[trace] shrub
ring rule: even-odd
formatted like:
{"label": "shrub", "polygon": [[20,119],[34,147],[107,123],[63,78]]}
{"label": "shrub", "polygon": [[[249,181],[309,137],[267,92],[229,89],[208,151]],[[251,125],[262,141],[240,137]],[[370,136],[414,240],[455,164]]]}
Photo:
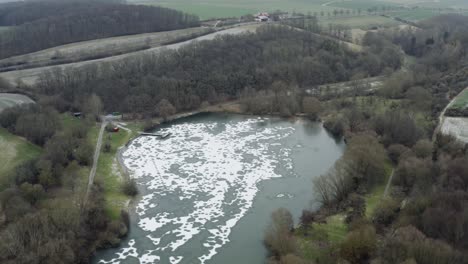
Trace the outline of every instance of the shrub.
{"label": "shrub", "polygon": [[318,114],[320,113],[321,109],[321,102],[317,99],[313,97],[305,97],[302,102],[302,108],[304,113],[308,115],[311,120],[317,120],[318,118]]}
{"label": "shrub", "polygon": [[34,204],[45,196],[45,192],[43,187],[39,184],[32,184],[24,182],[20,187],[21,193],[22,191],[23,196],[29,203]]}
{"label": "shrub", "polygon": [[92,164],[92,160],[94,151],[94,149],[90,144],[85,142],[86,141],[82,141],[78,148],[76,150],[74,154],[75,158],[79,163],[81,165],[86,165],[84,166],[90,165]]}
{"label": "shrub", "polygon": [[348,224],[358,220],[364,216],[365,214],[366,209],[366,205],[365,201],[363,197],[357,194],[354,193],[349,195],[348,201],[350,205],[351,209],[347,213],[345,221]]}
{"label": "shrub", "polygon": [[106,154],[107,153],[111,152],[112,147],[111,146],[110,140],[106,140],[105,144],[104,145],[103,150]]}
{"label": "shrub", "polygon": [[122,188],[123,193],[129,196],[136,196],[138,193],[138,189],[136,183],[134,179],[130,179],[128,180],[127,180],[123,183]]}
{"label": "shrub", "polygon": [[281,257],[280,262],[279,260],[278,264],[306,264],[309,263],[299,257],[295,255],[291,254],[288,254],[288,255]]}
{"label": "shrub", "polygon": [[399,206],[398,202],[392,199],[385,199],[380,202],[375,209],[372,218],[373,223],[379,228],[388,226],[390,224],[396,219],[399,208]]}
{"label": "shrub", "polygon": [[315,219],[316,214],[313,212],[308,210],[304,210],[303,209],[302,214],[300,218],[300,221],[303,226],[309,226]]}
{"label": "shrub", "polygon": [[360,228],[349,233],[341,245],[340,252],[340,256],[351,263],[354,264],[366,263],[371,257],[374,253],[377,247],[376,242],[377,244],[376,233],[374,227],[370,225],[368,225]]}
{"label": "shrub", "polygon": [[291,232],[293,228],[293,221],[291,213],[287,209],[281,208],[272,213],[271,217],[272,221],[266,231],[265,235],[264,242],[267,247],[273,255],[278,257],[287,255],[294,252],[296,247],[294,237]]}
{"label": "shrub", "polygon": [[388,155],[391,160],[396,164],[398,164],[399,161],[401,156],[406,152],[410,150],[410,149],[400,144],[393,144],[388,147]]}
{"label": "shrub", "polygon": [[343,119],[339,118],[331,118],[333,119],[328,119],[324,124],[324,126],[327,130],[329,132],[334,136],[337,137],[341,137],[344,135],[345,127],[345,123]]}
{"label": "shrub", "polygon": [[428,188],[432,183],[433,173],[431,160],[424,160],[412,157],[400,162],[400,163],[395,172],[393,182],[395,185],[403,187],[407,192],[411,190],[414,185],[422,189]]}
{"label": "shrub", "polygon": [[426,139],[422,139],[424,140],[419,140],[413,147],[412,149],[416,156],[420,158],[427,158],[431,157],[433,149],[433,147],[432,142]]}

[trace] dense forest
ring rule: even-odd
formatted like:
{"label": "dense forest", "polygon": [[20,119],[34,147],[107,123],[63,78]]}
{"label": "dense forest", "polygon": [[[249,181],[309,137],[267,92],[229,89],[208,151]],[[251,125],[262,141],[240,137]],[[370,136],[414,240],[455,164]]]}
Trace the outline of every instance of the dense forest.
{"label": "dense forest", "polygon": [[[447,264],[468,263],[467,242],[468,218],[466,212],[467,197],[468,147],[451,136],[437,135],[432,139],[439,114],[451,98],[467,86],[468,68],[464,42],[468,36],[468,17],[452,15],[439,17],[420,24],[421,28],[409,28],[405,30],[387,30],[376,33],[367,33],[363,43],[377,50],[381,41],[390,41],[402,48],[407,55],[415,56],[415,62],[406,70],[393,73],[375,95],[353,94],[335,94],[334,98],[322,98],[321,115],[328,115],[324,125],[335,134],[347,138],[347,148],[343,156],[329,172],[315,179],[313,190],[322,206],[319,210],[304,210],[299,225],[295,226],[291,215],[285,208],[273,212],[271,225],[265,235],[265,243],[271,253],[270,263],[356,263],[404,263]],[[333,240],[322,226],[336,216],[343,218],[343,223],[332,228],[345,228],[343,238]],[[369,196],[379,186],[384,186],[388,180],[391,184],[389,190],[378,194],[383,196],[377,204],[371,204]],[[303,252],[315,252],[312,259]]]}
{"label": "dense forest", "polygon": [[[96,68],[91,67],[73,71],[51,72],[42,76],[37,88],[40,100],[38,105],[12,108],[0,113],[0,125],[10,131],[44,147],[44,151],[39,158],[18,167],[0,196],[1,209],[6,217],[1,224],[1,237],[5,237],[0,245],[1,263],[68,263],[85,262],[95,249],[116,245],[128,227],[128,216],[124,214],[113,221],[105,214],[102,193],[98,183],[92,188],[92,195],[87,204],[83,204],[83,190],[79,190],[80,171],[91,163],[92,148],[86,140],[89,129],[103,109],[128,113],[143,117],[159,116],[164,117],[178,111],[199,107],[203,103],[212,103],[234,98],[265,94],[269,99],[254,111],[279,112],[286,115],[297,111],[296,101],[300,94],[298,90],[316,86],[320,84],[370,76],[395,69],[400,65],[387,64],[379,58],[384,54],[352,51],[335,41],[323,39],[306,31],[300,31],[281,26],[266,26],[254,33],[237,36],[224,36],[211,41],[197,43],[180,50]],[[81,110],[86,118],[80,126],[63,126],[59,112]],[[66,202],[64,206],[44,206],[52,203],[59,190],[68,194],[71,200]]]}
{"label": "dense forest", "polygon": [[[0,113],[0,126],[44,148],[39,158],[18,166],[0,194],[0,263],[86,263],[94,250],[117,245],[128,228],[128,217],[125,213],[113,220],[105,213],[103,191],[97,182],[93,187],[88,204],[83,201],[83,191],[77,188],[81,171],[90,165],[93,149],[86,137],[102,111],[119,111],[139,118],[166,117],[177,112],[238,98],[249,113],[291,115],[304,111],[312,119],[322,118],[325,126],[333,135],[346,138],[347,148],[343,156],[328,173],[316,178],[313,191],[323,207],[317,211],[304,210],[299,226],[294,226],[291,214],[284,208],[272,214],[272,224],[266,232],[265,243],[271,254],[269,261],[273,263],[373,263],[378,264],[403,263],[407,264],[420,263],[438,264],[467,263],[468,219],[465,209],[468,201],[468,172],[467,147],[448,136],[438,136],[431,140],[437,117],[451,97],[467,86],[467,59],[468,19],[460,16],[445,16],[421,23],[418,28],[369,32],[363,39],[364,51],[353,51],[343,43],[316,35],[324,30],[317,27],[316,19],[298,20],[284,26],[272,25],[260,27],[257,32],[234,36],[223,36],[210,41],[198,42],[178,50],[104,65],[53,71],[42,74],[35,90],[39,99],[37,105],[11,108]],[[45,10],[56,4],[49,3],[26,3],[30,5],[49,6],[42,12],[0,14],[2,23],[19,26],[7,33],[10,38],[1,40],[3,56],[31,51],[67,41],[159,30],[197,25],[197,18],[166,9],[106,4],[106,17],[101,4],[70,4],[84,16],[82,21],[65,5],[60,5],[59,16],[49,16]],[[383,87],[376,91],[354,89],[321,93],[320,85],[346,81],[356,81],[375,76],[386,76]],[[340,244],[333,244],[315,227],[337,212],[344,216],[347,232]],[[393,170],[392,190],[370,215],[366,215],[365,197],[371,189],[387,181],[389,167]],[[306,259],[299,249],[298,236],[317,242],[321,251],[314,260]],[[82,111],[85,119],[78,125],[63,125],[61,112]],[[327,34],[342,39],[348,39],[348,28],[328,28]],[[414,59],[415,63],[402,69],[404,57]],[[51,38],[40,38],[32,43],[27,43],[41,34],[50,34]],[[70,197],[63,203],[55,203],[54,197]],[[165,15],[175,18],[167,22]],[[72,35],[65,28],[73,28]]]}
{"label": "dense forest", "polygon": [[276,92],[310,88],[321,84],[337,82],[377,75],[385,70],[392,71],[400,67],[402,60],[397,50],[391,49],[392,45],[388,43],[393,59],[389,60],[382,59],[388,56],[388,50],[383,48],[387,52],[355,52],[333,40],[327,40],[306,31],[301,31],[281,26],[264,26],[255,33],[236,36],[223,36],[208,42],[200,42],[178,50],[108,65],[98,69],[91,67],[78,70],[52,71],[40,76],[39,88],[45,95],[52,96],[60,95],[60,106],[63,110],[77,107],[83,96],[96,93],[102,100],[107,111],[118,111],[150,117],[158,114],[153,106],[165,98],[179,111],[197,108],[203,102],[211,103],[240,97],[244,93],[255,91]]}
{"label": "dense forest", "polygon": [[60,45],[81,41],[117,36],[151,32],[166,31],[198,26],[199,22],[198,17],[186,14],[175,10],[159,7],[136,5],[130,5],[96,2],[87,2],[25,2],[0,5],[0,26],[14,26],[9,30],[2,32],[0,40],[0,58],[6,58],[12,56],[36,51]]}
{"label": "dense forest", "polygon": [[22,106],[8,109],[0,114],[0,125],[11,132],[22,136],[43,147],[42,154],[37,158],[21,164],[9,175],[3,175],[1,180],[0,205],[0,238],[0,263],[88,263],[90,256],[99,248],[105,248],[119,243],[119,238],[126,234],[128,227],[128,216],[124,213],[117,219],[111,220],[105,211],[103,193],[99,184],[95,184],[89,193],[89,197],[86,201],[82,180],[82,172],[91,165],[94,148],[89,142],[87,136],[99,110],[99,100],[90,96],[87,101],[86,119],[79,123],[63,125],[62,118],[56,110],[42,104]]}

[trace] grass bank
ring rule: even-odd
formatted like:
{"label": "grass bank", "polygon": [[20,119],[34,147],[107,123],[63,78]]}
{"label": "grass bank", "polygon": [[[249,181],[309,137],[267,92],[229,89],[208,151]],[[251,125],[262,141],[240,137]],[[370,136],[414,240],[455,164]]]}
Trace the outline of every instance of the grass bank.
{"label": "grass bank", "polygon": [[25,139],[14,135],[10,133],[4,128],[0,128],[0,188],[2,189],[8,181],[8,176],[13,172],[15,167],[24,162],[38,157],[42,150],[40,147],[29,142]]}
{"label": "grass bank", "polygon": [[[131,198],[125,194],[122,190],[123,183],[127,180],[125,172],[118,162],[117,157],[118,149],[124,146],[132,138],[136,136],[138,131],[141,130],[141,126],[139,122],[134,122],[127,126],[130,131],[122,129],[117,133],[111,133],[105,132],[103,140],[103,148],[100,155],[98,163],[95,181],[101,185],[104,191],[104,195],[106,200],[106,211],[109,217],[114,220],[119,218],[121,210],[125,208]],[[89,140],[95,145],[99,132],[99,125],[94,125],[89,134]],[[106,142],[110,144],[110,151],[104,151],[104,146]]]}
{"label": "grass bank", "polygon": [[[345,221],[346,217],[345,213],[341,212],[327,217],[324,222],[320,223],[315,222],[308,226],[301,226],[295,230],[295,235],[297,239],[300,253],[305,259],[322,263],[327,263],[327,261],[331,260],[331,256],[345,238],[348,233],[349,228]],[[393,171],[393,164],[388,160],[385,164],[385,181],[371,189],[364,197],[366,209],[365,215],[370,221],[375,210],[384,197],[385,188]]]}

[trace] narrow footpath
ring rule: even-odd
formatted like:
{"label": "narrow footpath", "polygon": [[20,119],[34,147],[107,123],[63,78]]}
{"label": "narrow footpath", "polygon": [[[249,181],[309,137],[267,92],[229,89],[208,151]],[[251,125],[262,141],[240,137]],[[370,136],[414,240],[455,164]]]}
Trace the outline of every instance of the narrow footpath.
{"label": "narrow footpath", "polygon": [[92,186],[94,183],[94,179],[96,174],[100,153],[101,153],[102,141],[106,125],[107,125],[107,120],[104,119],[102,123],[101,122],[101,126],[98,138],[96,145],[94,154],[92,167],[89,176],[87,189],[84,200],[84,205],[86,205]]}
{"label": "narrow footpath", "polygon": [[389,190],[392,182],[393,180],[395,170],[393,169],[392,168],[392,172],[390,176],[386,185],[386,187],[384,191],[383,198],[389,197],[388,196]]}

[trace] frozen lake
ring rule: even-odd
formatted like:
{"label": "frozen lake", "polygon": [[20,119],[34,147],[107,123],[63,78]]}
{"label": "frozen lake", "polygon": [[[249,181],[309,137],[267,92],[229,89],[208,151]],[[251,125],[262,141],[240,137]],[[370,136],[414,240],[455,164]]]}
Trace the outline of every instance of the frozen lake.
{"label": "frozen lake", "polygon": [[173,122],[158,129],[164,133],[169,132],[173,135],[164,141],[151,137],[141,137],[134,141],[123,154],[124,161],[139,185],[141,196],[131,213],[131,229],[129,235],[122,243],[120,248],[99,251],[92,263],[162,263],[166,264],[211,263],[235,264],[242,263],[264,263],[266,252],[262,240],[271,212],[280,207],[289,208],[297,220],[303,208],[313,208],[312,178],[326,172],[344,152],[344,142],[334,140],[322,127],[321,123],[313,123],[303,119],[292,120],[270,117],[258,117],[224,114],[203,114]]}

